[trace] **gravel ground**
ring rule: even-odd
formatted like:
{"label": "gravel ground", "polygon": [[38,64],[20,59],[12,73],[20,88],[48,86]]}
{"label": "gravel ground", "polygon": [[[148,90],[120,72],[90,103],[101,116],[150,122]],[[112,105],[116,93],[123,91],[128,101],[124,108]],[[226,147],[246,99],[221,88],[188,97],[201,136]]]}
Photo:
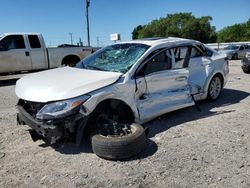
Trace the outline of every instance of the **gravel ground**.
{"label": "gravel ground", "polygon": [[15,81],[1,82],[0,88],[0,187],[178,187],[250,187],[250,118],[249,113],[250,99],[249,95],[250,89],[250,75],[243,73],[240,67],[240,61],[230,61],[230,78],[219,100],[213,103],[202,102],[198,103],[202,111],[198,112],[195,107],[188,108],[167,114],[146,124],[150,129],[148,147],[143,153],[127,161],[108,161],[97,157],[85,143],[80,149],[71,144],[63,144],[56,148],[48,147],[41,141],[33,142],[27,132],[28,126],[16,126],[16,110],[15,105],[17,101],[14,91]]}

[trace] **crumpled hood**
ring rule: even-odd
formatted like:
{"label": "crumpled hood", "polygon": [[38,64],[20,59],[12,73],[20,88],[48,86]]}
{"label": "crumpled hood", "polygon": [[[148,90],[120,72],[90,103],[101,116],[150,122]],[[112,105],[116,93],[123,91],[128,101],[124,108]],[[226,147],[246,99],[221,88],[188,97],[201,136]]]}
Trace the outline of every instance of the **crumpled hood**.
{"label": "crumpled hood", "polygon": [[56,101],[76,97],[90,92],[103,87],[111,84],[117,81],[122,74],[122,73],[100,71],[81,69],[68,67],[59,68],[35,73],[25,76],[17,81],[16,86],[16,94],[19,98],[30,101],[37,102],[43,102]]}

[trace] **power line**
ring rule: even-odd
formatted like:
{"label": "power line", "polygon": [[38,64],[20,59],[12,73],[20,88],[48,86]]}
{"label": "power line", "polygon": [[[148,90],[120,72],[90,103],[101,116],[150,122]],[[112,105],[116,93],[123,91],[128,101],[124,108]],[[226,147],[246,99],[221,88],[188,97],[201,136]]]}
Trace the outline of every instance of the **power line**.
{"label": "power line", "polygon": [[69,33],[71,41],[71,45],[73,45],[73,38],[72,37],[73,33]]}

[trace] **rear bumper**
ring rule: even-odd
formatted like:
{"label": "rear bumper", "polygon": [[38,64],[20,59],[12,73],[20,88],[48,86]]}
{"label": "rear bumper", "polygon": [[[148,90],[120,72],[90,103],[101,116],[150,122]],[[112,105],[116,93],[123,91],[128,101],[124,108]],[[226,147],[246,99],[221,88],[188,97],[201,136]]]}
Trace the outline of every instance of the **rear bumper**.
{"label": "rear bumper", "polygon": [[84,125],[84,127],[86,123],[81,123],[85,121],[86,117],[85,119],[81,114],[77,114],[63,119],[50,120],[44,121],[39,121],[35,119],[28,113],[25,110],[22,106],[17,106],[18,110],[17,119],[17,123],[20,124],[25,124],[29,126],[32,130],[30,133],[33,140],[35,141],[39,139],[43,139],[46,143],[51,144],[53,144],[63,139],[68,139],[76,141],[76,138],[79,138],[79,135],[76,134],[78,129],[80,125]]}

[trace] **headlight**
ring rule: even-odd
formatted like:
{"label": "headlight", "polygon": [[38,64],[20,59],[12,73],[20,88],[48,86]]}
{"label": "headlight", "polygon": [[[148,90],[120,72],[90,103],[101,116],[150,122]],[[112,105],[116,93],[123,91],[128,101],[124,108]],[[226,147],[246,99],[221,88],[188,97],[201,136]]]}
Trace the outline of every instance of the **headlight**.
{"label": "headlight", "polygon": [[47,104],[36,114],[36,118],[39,119],[50,119],[61,118],[71,114],[73,110],[80,106],[82,104],[88,99],[91,97],[87,95],[83,95],[85,96],[82,96],[66,100]]}

